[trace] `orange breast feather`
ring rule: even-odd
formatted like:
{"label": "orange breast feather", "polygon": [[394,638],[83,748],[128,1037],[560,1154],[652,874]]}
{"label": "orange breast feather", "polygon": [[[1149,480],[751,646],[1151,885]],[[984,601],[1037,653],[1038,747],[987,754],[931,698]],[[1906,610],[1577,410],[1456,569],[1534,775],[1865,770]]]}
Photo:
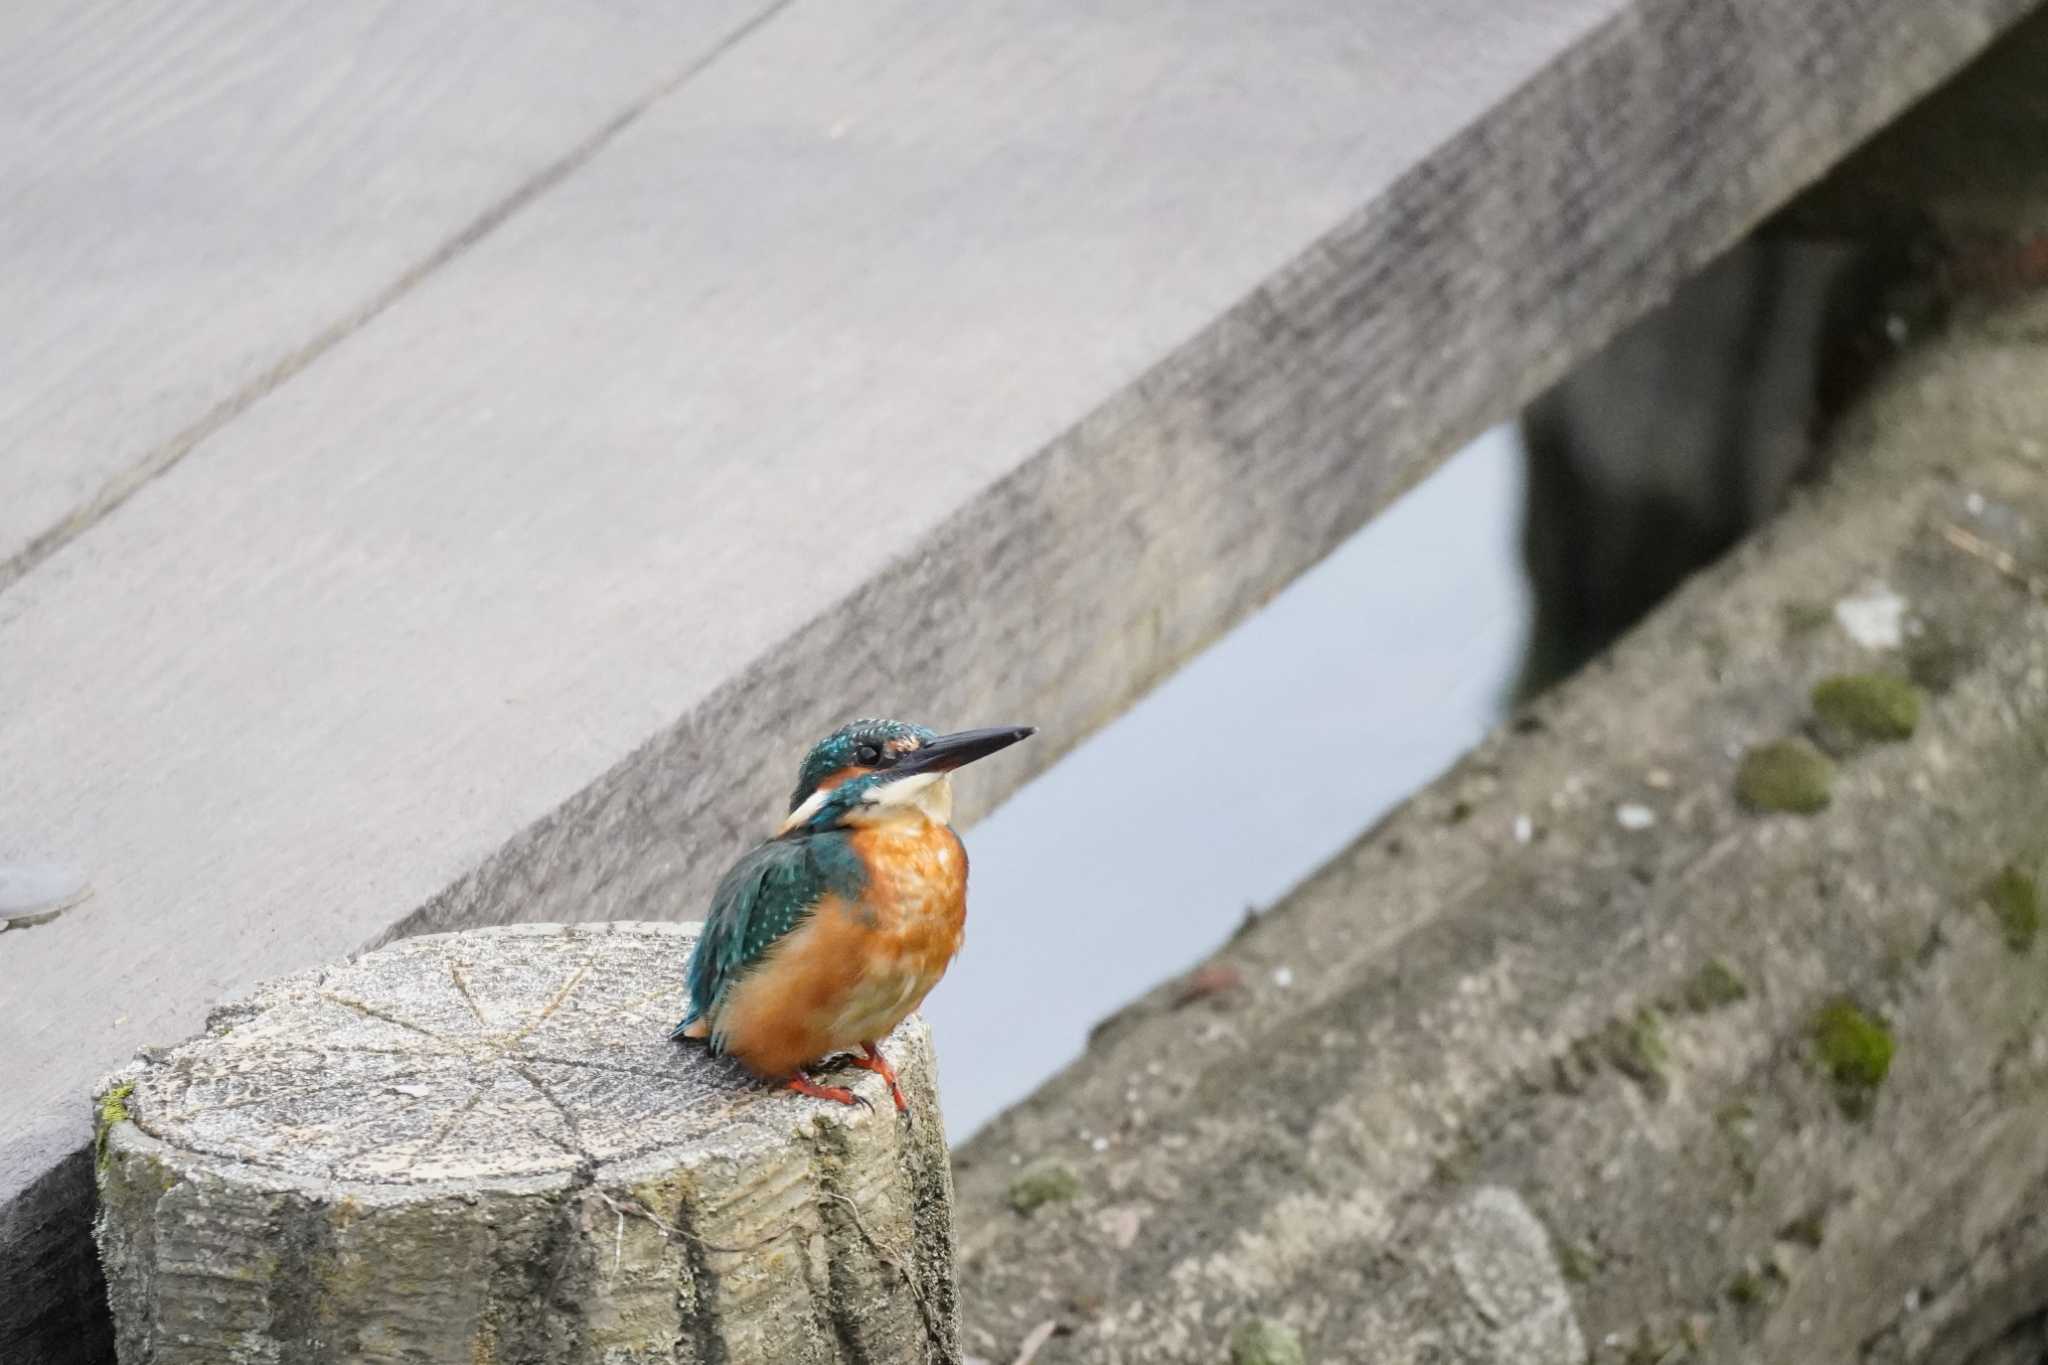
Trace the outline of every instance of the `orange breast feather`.
{"label": "orange breast feather", "polygon": [[943,824],[905,821],[859,831],[852,841],[868,872],[868,885],[857,901],[829,896],[758,965],[733,987],[720,1021],[730,1051],[759,1075],[782,1078],[830,1054],[880,1040],[918,1006],[944,973],[964,938],[967,857],[957,837]]}

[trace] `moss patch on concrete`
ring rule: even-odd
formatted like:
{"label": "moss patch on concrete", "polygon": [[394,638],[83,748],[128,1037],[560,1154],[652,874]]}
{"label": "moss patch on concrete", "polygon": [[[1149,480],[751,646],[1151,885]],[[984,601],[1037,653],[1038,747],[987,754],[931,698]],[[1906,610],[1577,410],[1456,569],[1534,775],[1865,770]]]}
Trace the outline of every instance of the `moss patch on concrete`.
{"label": "moss patch on concrete", "polygon": [[1725,1290],[1727,1298],[1738,1307],[1753,1310],[1768,1307],[1783,1286],[1782,1276],[1773,1265],[1752,1263],[1737,1271],[1731,1278]]}
{"label": "moss patch on concrete", "polygon": [[1810,742],[1802,739],[1787,739],[1752,747],[1744,757],[1736,777],[1736,794],[1746,806],[1755,811],[1810,814],[1822,810],[1830,803],[1835,769],[1833,762]]}
{"label": "moss patch on concrete", "polygon": [[1811,701],[1816,717],[1828,728],[1863,740],[1896,741],[1910,738],[1917,728],[1921,706],[1921,692],[1914,684],[1904,679],[1881,673],[1838,674],[1822,679],[1812,690]]}
{"label": "moss patch on concrete", "polygon": [[1269,1318],[1253,1318],[1240,1324],[1233,1335],[1230,1348],[1230,1365],[1306,1365],[1306,1357],[1299,1336],[1284,1324]]}
{"label": "moss patch on concrete", "polygon": [[1554,1239],[1553,1245],[1560,1272],[1568,1283],[1583,1284],[1591,1282],[1600,1269],[1600,1259],[1589,1248],[1567,1240]]}
{"label": "moss patch on concrete", "polygon": [[1669,1051],[1663,1035],[1662,1018],[1655,1010],[1645,1008],[1629,1020],[1614,1020],[1603,1032],[1601,1038],[1602,1049],[1608,1062],[1639,1085],[1653,1098],[1663,1098],[1669,1091]]}
{"label": "moss patch on concrete", "polygon": [[1007,1201],[1011,1208],[1022,1214],[1030,1214],[1048,1204],[1070,1200],[1078,1196],[1082,1189],[1080,1178],[1070,1166],[1053,1159],[1045,1159],[1028,1166],[1013,1179],[1008,1188]]}
{"label": "moss patch on concrete", "polygon": [[1991,880],[1984,894],[1999,924],[2007,945],[2014,953],[2025,954],[2031,950],[2040,931],[2042,915],[2041,900],[2037,880],[2021,867],[2010,863]]}
{"label": "moss patch on concrete", "polygon": [[1833,609],[1828,603],[1800,599],[1784,602],[1781,607],[1781,618],[1785,634],[1789,637],[1808,636],[1833,622]]}
{"label": "moss patch on concrete", "polygon": [[1777,1232],[1778,1239],[1811,1249],[1819,1249],[1824,1244],[1827,1209],[1825,1205],[1819,1205],[1789,1220]]}
{"label": "moss patch on concrete", "polygon": [[1706,963],[1687,980],[1680,997],[1685,1008],[1696,1013],[1703,1013],[1746,999],[1749,992],[1746,984],[1724,960],[1715,957]]}
{"label": "moss patch on concrete", "polygon": [[1839,997],[1825,1004],[1815,1017],[1812,1032],[1817,1058],[1835,1087],[1837,1099],[1844,1113],[1853,1118],[1867,1116],[1890,1068],[1896,1043],[1888,1026],[1846,997]]}

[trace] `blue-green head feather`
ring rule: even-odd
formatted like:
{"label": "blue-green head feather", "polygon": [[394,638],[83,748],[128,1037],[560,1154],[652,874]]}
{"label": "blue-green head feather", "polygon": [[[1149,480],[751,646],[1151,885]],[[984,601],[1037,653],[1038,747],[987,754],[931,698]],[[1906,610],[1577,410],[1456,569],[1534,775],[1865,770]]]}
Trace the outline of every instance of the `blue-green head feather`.
{"label": "blue-green head feather", "polygon": [[936,736],[930,728],[899,721],[883,719],[859,719],[846,724],[813,746],[805,757],[787,808],[793,812],[827,779],[850,770],[875,770],[892,764],[905,753],[930,743]]}

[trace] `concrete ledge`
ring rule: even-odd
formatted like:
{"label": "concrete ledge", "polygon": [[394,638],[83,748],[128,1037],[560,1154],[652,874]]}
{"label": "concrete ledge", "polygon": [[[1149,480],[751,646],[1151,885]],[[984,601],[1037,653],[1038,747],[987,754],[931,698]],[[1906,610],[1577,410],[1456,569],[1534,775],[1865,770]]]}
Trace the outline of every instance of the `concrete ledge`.
{"label": "concrete ledge", "polygon": [[[1217,1359],[1242,1323],[1277,1318],[1319,1359],[1899,1362],[1988,1361],[2048,1303],[2048,934],[2040,933],[2048,843],[2048,347],[2020,308],[1977,313],[1905,364],[1844,430],[1832,478],[1595,665],[1514,722],[1227,945],[1192,988],[1167,985],[1102,1026],[1086,1057],[957,1153],[966,1350],[998,1362],[1047,1321],[1061,1325],[1039,1362]],[[1017,1181],[1052,1169],[1071,1198],[1018,1209]]]}
{"label": "concrete ledge", "polygon": [[693,932],[670,925],[534,926],[425,937],[273,984],[215,1012],[203,1037],[158,1050],[99,1089],[99,1234],[122,1361],[214,1365],[235,1361],[387,1359],[583,1362],[946,1360],[955,1358],[948,1169],[927,1034],[915,1018],[886,1041],[914,1107],[901,1121],[880,1078],[852,1068],[844,1077],[874,1108],[853,1110],[776,1091],[668,1035]]}

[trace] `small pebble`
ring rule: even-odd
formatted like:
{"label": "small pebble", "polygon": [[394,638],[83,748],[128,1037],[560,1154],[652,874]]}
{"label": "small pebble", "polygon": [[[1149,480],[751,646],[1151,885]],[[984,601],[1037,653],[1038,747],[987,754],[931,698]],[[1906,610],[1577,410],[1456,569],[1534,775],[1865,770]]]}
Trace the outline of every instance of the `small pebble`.
{"label": "small pebble", "polygon": [[1651,828],[1656,822],[1656,814],[1649,806],[1632,803],[1626,803],[1617,807],[1615,814],[1617,822],[1623,830],[1639,831]]}
{"label": "small pebble", "polygon": [[1517,815],[1513,823],[1513,837],[1517,843],[1525,845],[1532,841],[1534,830],[1533,821],[1527,814]]}
{"label": "small pebble", "polygon": [[1286,966],[1279,966],[1272,972],[1272,979],[1275,985],[1284,989],[1290,987],[1294,980],[1294,974],[1291,968]]}
{"label": "small pebble", "polygon": [[1090,1147],[1093,1152],[1102,1153],[1107,1151],[1110,1145],[1108,1137],[1098,1136],[1090,1140]]}

